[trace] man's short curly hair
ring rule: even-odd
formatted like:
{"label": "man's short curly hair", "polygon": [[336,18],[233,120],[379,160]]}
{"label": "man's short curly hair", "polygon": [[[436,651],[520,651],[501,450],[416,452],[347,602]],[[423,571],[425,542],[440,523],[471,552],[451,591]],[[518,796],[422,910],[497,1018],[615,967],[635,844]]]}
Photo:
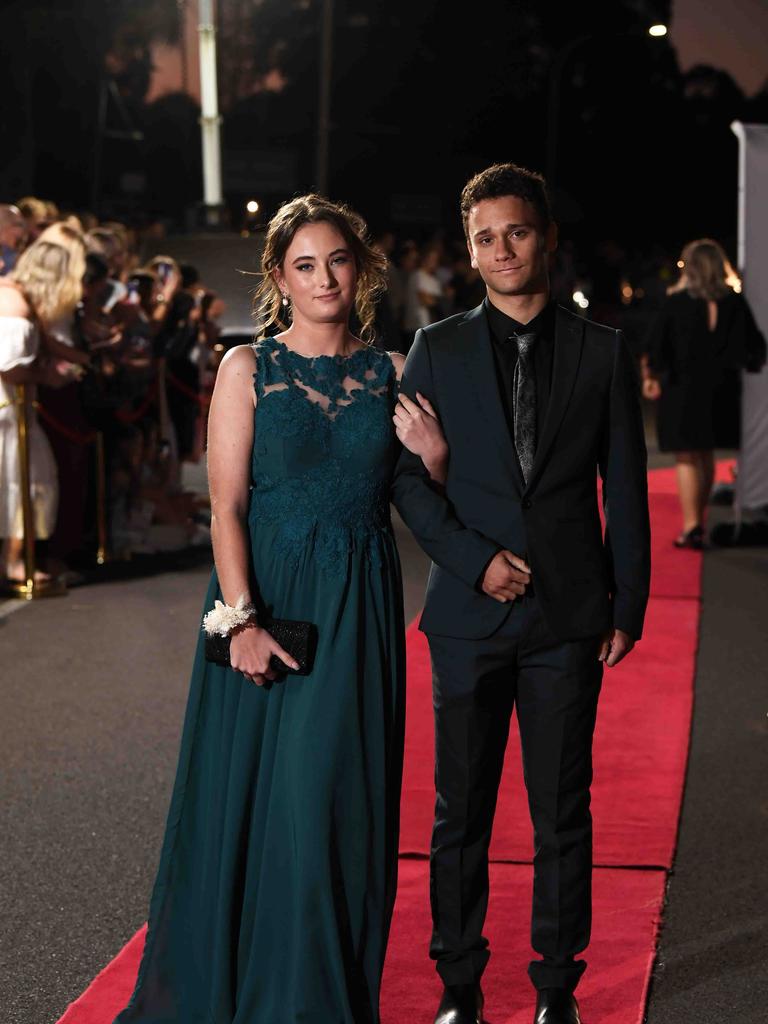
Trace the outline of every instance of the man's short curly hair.
{"label": "man's short curly hair", "polygon": [[545,180],[540,174],[511,163],[499,163],[485,169],[474,176],[465,186],[461,195],[461,212],[464,229],[466,235],[470,209],[482,200],[513,196],[520,198],[530,203],[536,211],[542,229],[546,229],[551,222],[552,218]]}

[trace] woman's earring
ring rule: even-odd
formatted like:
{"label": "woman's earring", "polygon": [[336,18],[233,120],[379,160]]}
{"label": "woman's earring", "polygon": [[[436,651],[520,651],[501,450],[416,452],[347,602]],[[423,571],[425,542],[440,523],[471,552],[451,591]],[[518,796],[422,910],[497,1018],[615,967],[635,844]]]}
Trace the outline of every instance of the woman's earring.
{"label": "woman's earring", "polygon": [[283,292],[282,303],[283,307],[288,307],[289,303],[289,298],[287,294]]}

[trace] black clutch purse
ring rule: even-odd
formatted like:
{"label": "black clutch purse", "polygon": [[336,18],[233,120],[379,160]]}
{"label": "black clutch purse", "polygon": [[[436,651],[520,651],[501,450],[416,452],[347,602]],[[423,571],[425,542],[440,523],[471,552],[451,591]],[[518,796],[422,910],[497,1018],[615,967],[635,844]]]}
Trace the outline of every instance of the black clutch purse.
{"label": "black clutch purse", "polygon": [[[270,659],[270,668],[277,673],[295,675],[308,675],[312,670],[317,644],[317,629],[314,624],[302,621],[281,619],[263,619],[258,622],[299,665],[299,669],[292,669],[274,654]],[[230,656],[230,637],[216,634],[205,637],[205,659],[222,667],[231,667]]]}

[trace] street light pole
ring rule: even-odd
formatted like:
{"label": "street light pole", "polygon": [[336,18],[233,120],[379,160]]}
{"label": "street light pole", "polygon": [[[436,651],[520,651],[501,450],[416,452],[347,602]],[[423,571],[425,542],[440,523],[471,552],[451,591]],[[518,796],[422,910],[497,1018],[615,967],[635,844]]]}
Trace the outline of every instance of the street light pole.
{"label": "street light pole", "polygon": [[218,110],[216,35],[214,16],[214,0],[199,0],[199,45],[201,100],[201,119],[205,222],[207,226],[215,227],[221,223],[222,194],[220,139],[220,118]]}
{"label": "street light pole", "polygon": [[316,186],[319,194],[326,195],[328,187],[331,90],[333,50],[333,24],[334,0],[323,0],[322,12],[319,86],[319,102],[316,165]]}

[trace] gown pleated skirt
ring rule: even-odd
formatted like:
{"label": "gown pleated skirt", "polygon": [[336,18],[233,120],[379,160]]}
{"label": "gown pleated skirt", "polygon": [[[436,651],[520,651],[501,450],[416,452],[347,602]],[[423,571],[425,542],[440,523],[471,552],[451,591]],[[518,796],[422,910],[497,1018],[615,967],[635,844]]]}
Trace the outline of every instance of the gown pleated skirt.
{"label": "gown pleated skirt", "polygon": [[[379,988],[395,892],[403,729],[403,633],[400,567],[391,531],[383,529],[375,539],[378,556],[372,565],[369,553],[348,551],[346,571],[329,577],[317,571],[311,542],[297,565],[287,566],[269,527],[253,530],[254,566],[265,604],[281,617],[314,621],[320,638],[313,669],[306,677],[288,676],[260,688],[236,672],[205,662],[202,633],[195,658],[178,768],[152,901],[145,950],[133,999],[116,1021],[123,1024],[363,1024],[378,1021]],[[206,597],[204,612],[221,596],[214,572]]]}

